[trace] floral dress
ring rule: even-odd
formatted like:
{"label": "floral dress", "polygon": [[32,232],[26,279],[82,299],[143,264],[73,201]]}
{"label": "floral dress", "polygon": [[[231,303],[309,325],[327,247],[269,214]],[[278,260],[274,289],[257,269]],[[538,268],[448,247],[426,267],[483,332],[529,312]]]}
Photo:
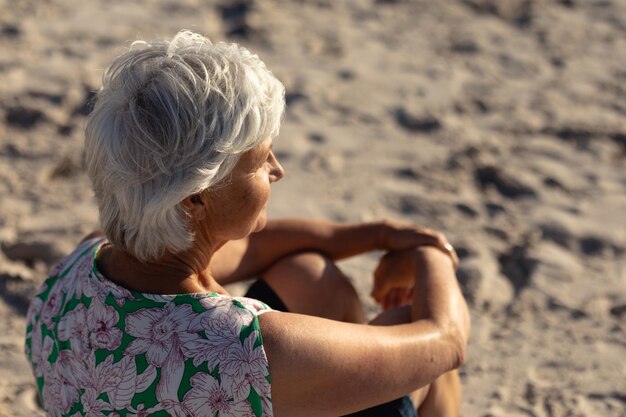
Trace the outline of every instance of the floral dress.
{"label": "floral dress", "polygon": [[208,293],[157,295],[130,291],[104,278],[95,267],[95,254],[107,241],[101,238],[86,241],[52,270],[29,307],[25,350],[32,367],[46,411],[51,416],[104,416],[115,417],[130,416],[272,417],[269,368],[262,341],[257,315],[271,310],[265,304],[253,299]]}

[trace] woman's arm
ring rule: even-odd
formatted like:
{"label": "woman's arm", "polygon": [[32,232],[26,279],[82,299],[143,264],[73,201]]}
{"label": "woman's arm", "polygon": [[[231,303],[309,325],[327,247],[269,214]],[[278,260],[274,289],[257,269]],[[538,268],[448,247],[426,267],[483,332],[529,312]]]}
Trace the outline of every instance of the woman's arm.
{"label": "woman's arm", "polygon": [[342,259],[375,250],[400,250],[426,244],[438,246],[444,250],[447,241],[442,234],[432,230],[389,221],[380,222],[344,224],[322,220],[302,219],[283,219],[269,221],[264,229],[244,239],[228,242],[214,255],[211,266],[214,277],[222,285],[258,276],[277,261],[288,255],[300,252],[309,251],[321,253],[334,260]]}
{"label": "woman's arm", "polygon": [[469,315],[454,274],[453,265],[449,257],[437,249],[424,247],[414,250],[416,260],[414,306],[423,306],[412,311],[411,316],[415,321],[409,324],[390,326],[373,326],[343,323],[307,316],[284,313],[266,313],[259,317],[266,352],[268,357],[272,379],[272,399],[275,416],[316,417],[343,415],[397,398],[430,383],[442,374],[458,367],[463,362],[469,331]]}
{"label": "woman's arm", "polygon": [[333,259],[340,259],[377,249],[379,245],[381,225],[376,223],[350,224],[342,224],[321,220],[297,219],[283,219],[269,221],[264,229],[243,239],[226,243],[213,257],[211,267],[213,275],[219,283],[226,284],[258,276],[281,258],[298,252],[311,251],[322,253]]}

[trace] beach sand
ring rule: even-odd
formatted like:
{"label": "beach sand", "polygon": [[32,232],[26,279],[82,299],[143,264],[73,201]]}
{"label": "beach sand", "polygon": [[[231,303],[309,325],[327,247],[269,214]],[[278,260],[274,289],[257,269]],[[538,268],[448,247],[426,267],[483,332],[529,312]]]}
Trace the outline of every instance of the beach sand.
{"label": "beach sand", "polygon": [[[55,261],[69,252],[83,236],[97,227],[97,212],[81,162],[83,126],[93,92],[98,89],[103,68],[134,39],[171,38],[181,27],[201,32],[216,40],[234,40],[256,51],[286,86],[288,107],[282,132],[274,146],[288,176],[273,187],[270,216],[320,217],[339,221],[366,221],[393,218],[444,230],[462,258],[458,276],[472,309],[473,331],[466,365],[462,368],[463,416],[496,417],[626,416],[626,2],[622,0],[450,0],[442,2],[421,0],[258,0],[250,1],[148,0],[141,2],[74,0],[0,0],[0,379],[0,416],[44,416],[38,405],[34,380],[22,352],[26,310],[31,296]],[[378,310],[368,295],[378,253],[343,262],[371,316]],[[241,285],[230,288],[237,294],[244,290]]]}

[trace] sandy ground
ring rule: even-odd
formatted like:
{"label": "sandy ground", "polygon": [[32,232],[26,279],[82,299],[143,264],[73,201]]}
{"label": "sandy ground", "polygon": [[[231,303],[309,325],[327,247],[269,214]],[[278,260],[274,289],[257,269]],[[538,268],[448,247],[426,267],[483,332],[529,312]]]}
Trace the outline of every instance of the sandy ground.
{"label": "sandy ground", "polygon": [[[458,276],[471,303],[474,327],[468,360],[463,369],[463,416],[530,416],[535,417],[626,416],[626,0],[345,0],[259,0],[253,1],[147,0],[139,2],[80,0],[0,0],[0,412],[0,416],[43,416],[37,404],[34,383],[21,350],[27,302],[48,268],[98,223],[90,186],[81,167],[82,130],[92,91],[98,88],[102,70],[132,39],[170,37],[183,27],[202,32],[217,40],[234,39],[258,53],[287,87],[288,112],[282,132],[275,145],[288,176],[274,188],[270,211],[273,216],[305,216],[350,221],[396,218],[445,230],[463,258]],[[344,263],[371,314],[377,310],[367,295],[376,258],[373,254]]]}

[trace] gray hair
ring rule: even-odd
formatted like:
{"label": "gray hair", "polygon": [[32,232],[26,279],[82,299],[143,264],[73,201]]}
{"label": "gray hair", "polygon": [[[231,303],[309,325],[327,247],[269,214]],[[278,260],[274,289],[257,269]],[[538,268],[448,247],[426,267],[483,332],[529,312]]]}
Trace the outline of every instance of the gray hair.
{"label": "gray hair", "polygon": [[179,203],[186,198],[218,184],[228,176],[241,154],[253,148],[269,137],[277,136],[285,108],[284,88],[258,57],[239,45],[220,42],[215,44],[203,36],[182,30],[169,42],[134,42],[128,52],[117,58],[104,74],[103,83],[86,126],[85,143],[85,161],[88,174],[93,184],[103,230],[111,242],[143,261],[155,260],[167,251],[175,253],[191,247],[194,238],[189,226],[189,217]]}

